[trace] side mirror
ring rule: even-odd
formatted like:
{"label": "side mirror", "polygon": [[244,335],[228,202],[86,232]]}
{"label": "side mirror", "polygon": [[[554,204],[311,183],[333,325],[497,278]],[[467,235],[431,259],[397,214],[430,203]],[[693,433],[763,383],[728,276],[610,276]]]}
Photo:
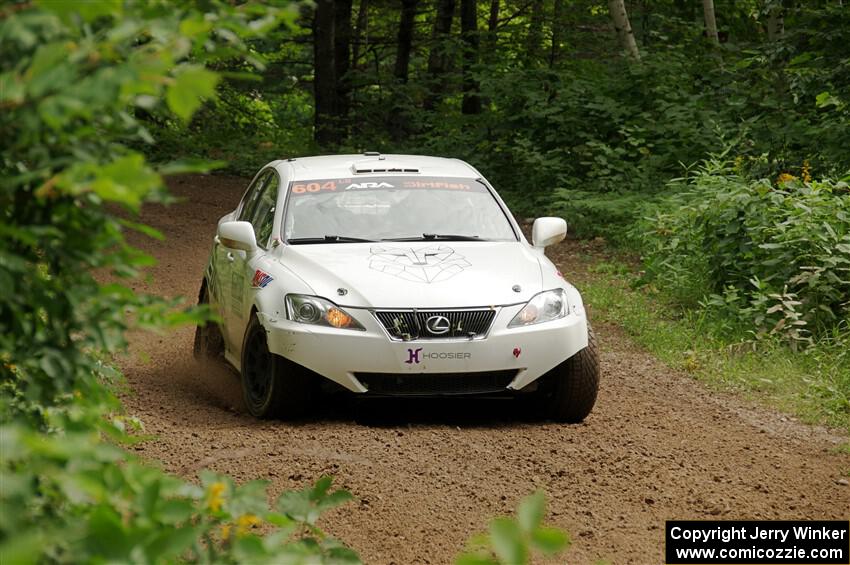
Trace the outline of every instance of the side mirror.
{"label": "side mirror", "polygon": [[253,226],[250,222],[242,221],[228,221],[220,224],[218,228],[218,237],[221,244],[226,247],[232,249],[245,251],[250,255],[258,249]]}
{"label": "side mirror", "polygon": [[541,249],[560,242],[564,240],[567,232],[567,224],[564,219],[555,217],[543,217],[535,220],[532,229],[532,242],[534,246]]}

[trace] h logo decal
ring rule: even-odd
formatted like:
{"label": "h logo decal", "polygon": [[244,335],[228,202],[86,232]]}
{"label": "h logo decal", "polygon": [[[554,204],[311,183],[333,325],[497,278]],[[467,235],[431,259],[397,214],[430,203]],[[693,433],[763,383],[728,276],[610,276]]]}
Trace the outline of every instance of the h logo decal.
{"label": "h logo decal", "polygon": [[414,350],[415,349],[408,348],[407,351],[410,358],[404,362],[407,364],[420,364],[420,353],[422,350],[422,348],[418,348]]}

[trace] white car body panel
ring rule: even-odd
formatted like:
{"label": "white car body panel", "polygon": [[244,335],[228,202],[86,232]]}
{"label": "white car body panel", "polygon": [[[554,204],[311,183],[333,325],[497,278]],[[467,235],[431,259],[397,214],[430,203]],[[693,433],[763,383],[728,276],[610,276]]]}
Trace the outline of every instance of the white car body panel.
{"label": "white car body panel", "polygon": [[[366,328],[366,332],[348,332],[356,335],[341,335],[339,330],[314,326],[305,332],[302,324],[277,317],[262,316],[261,320],[269,332],[269,349],[343,386],[353,392],[367,392],[353,373],[461,373],[515,369],[519,372],[508,387],[513,390],[520,390],[565,360],[587,346],[587,326],[583,316],[571,315],[553,322],[541,333],[539,328],[532,327],[509,329],[504,327],[523,306],[518,305],[498,309],[492,330],[485,340],[437,340],[391,341],[380,324],[368,310],[346,309]],[[414,359],[417,349],[419,362],[408,362]]]}
{"label": "white car body panel", "polygon": [[[290,245],[281,243],[281,227],[289,183],[303,179],[351,177],[356,167],[417,168],[424,175],[478,179],[482,175],[462,161],[430,157],[389,155],[380,157],[345,155],[272,162],[258,174],[273,168],[281,179],[269,248],[252,254],[230,249],[215,241],[205,276],[210,289],[210,303],[221,314],[226,360],[239,370],[242,341],[253,310],[266,330],[270,351],[305,367],[355,393],[368,392],[354,373],[458,373],[511,370],[518,371],[507,389],[519,391],[588,345],[587,320],[579,292],[563,278],[543,252],[526,241],[514,219],[507,214],[519,241],[507,242],[428,241]],[[486,336],[474,338],[400,340],[392,338],[373,312],[382,309],[474,309],[495,309],[495,317]],[[288,293],[320,296],[340,306],[363,326],[363,331],[304,324],[287,319],[285,298]],[[542,291],[564,288],[568,299],[568,314],[557,320],[516,328],[507,325],[531,298]],[[239,217],[240,207],[219,221],[232,221]],[[508,210],[496,193],[492,193],[502,207]]]}
{"label": "white car body panel", "polygon": [[[280,261],[310,281],[312,294],[331,298],[341,306],[395,308],[457,308],[524,303],[543,289],[539,256],[521,243],[487,242],[389,242],[365,244],[340,244],[285,246]],[[346,296],[337,298],[337,290],[342,287],[350,290]],[[501,265],[499,269],[487,268],[493,264]],[[520,293],[511,289],[516,285],[520,286]]]}

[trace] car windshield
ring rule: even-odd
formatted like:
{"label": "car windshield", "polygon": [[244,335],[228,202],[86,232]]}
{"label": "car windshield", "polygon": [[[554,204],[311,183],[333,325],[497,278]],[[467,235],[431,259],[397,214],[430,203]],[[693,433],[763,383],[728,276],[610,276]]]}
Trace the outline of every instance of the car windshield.
{"label": "car windshield", "polygon": [[518,241],[514,231],[504,211],[484,184],[474,179],[442,177],[387,176],[375,177],[296,181],[291,184],[283,229],[287,243],[340,243],[389,240],[421,240]]}

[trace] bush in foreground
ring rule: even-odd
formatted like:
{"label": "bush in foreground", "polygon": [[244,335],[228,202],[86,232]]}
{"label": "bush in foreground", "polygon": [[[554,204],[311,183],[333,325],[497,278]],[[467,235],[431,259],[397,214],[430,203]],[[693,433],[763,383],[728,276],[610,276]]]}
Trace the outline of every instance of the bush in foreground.
{"label": "bush in foreground", "polygon": [[135,422],[123,416],[113,390],[121,376],[103,360],[126,346],[125,333],[130,327],[165,327],[204,320],[206,312],[175,309],[176,303],[137,294],[122,283],[153,261],[126,243],[123,233],[128,228],[161,238],[154,230],[129,220],[145,201],[167,201],[160,174],[188,168],[171,164],[156,172],[128,142],[154,142],[134,114],[160,111],[187,122],[204,100],[214,96],[218,75],[197,62],[245,54],[243,39],[292,19],[289,10],[213,2],[203,4],[157,2],[47,2],[5,11],[0,20],[0,108],[0,126],[6,134],[0,165],[0,288],[0,507],[0,563],[160,562],[360,562],[355,553],[324,535],[314,524],[320,513],[351,497],[343,491],[329,491],[329,477],[303,491],[283,493],[270,509],[263,483],[236,485],[227,477],[205,474],[198,485],[167,474],[132,457],[117,445],[131,440],[124,429]]}
{"label": "bush in foreground", "polygon": [[228,477],[204,471],[197,485],[166,474],[135,459],[119,448],[99,440],[96,433],[68,433],[61,436],[42,434],[20,426],[0,425],[0,449],[3,453],[0,498],[3,508],[17,510],[0,515],[0,560],[4,563],[80,563],[89,562],[144,563],[186,562],[193,563],[360,563],[357,554],[315,527],[319,514],[352,498],[344,490],[330,491],[331,480],[328,476],[302,491],[286,491],[269,507],[265,481],[253,481],[238,486]]}

